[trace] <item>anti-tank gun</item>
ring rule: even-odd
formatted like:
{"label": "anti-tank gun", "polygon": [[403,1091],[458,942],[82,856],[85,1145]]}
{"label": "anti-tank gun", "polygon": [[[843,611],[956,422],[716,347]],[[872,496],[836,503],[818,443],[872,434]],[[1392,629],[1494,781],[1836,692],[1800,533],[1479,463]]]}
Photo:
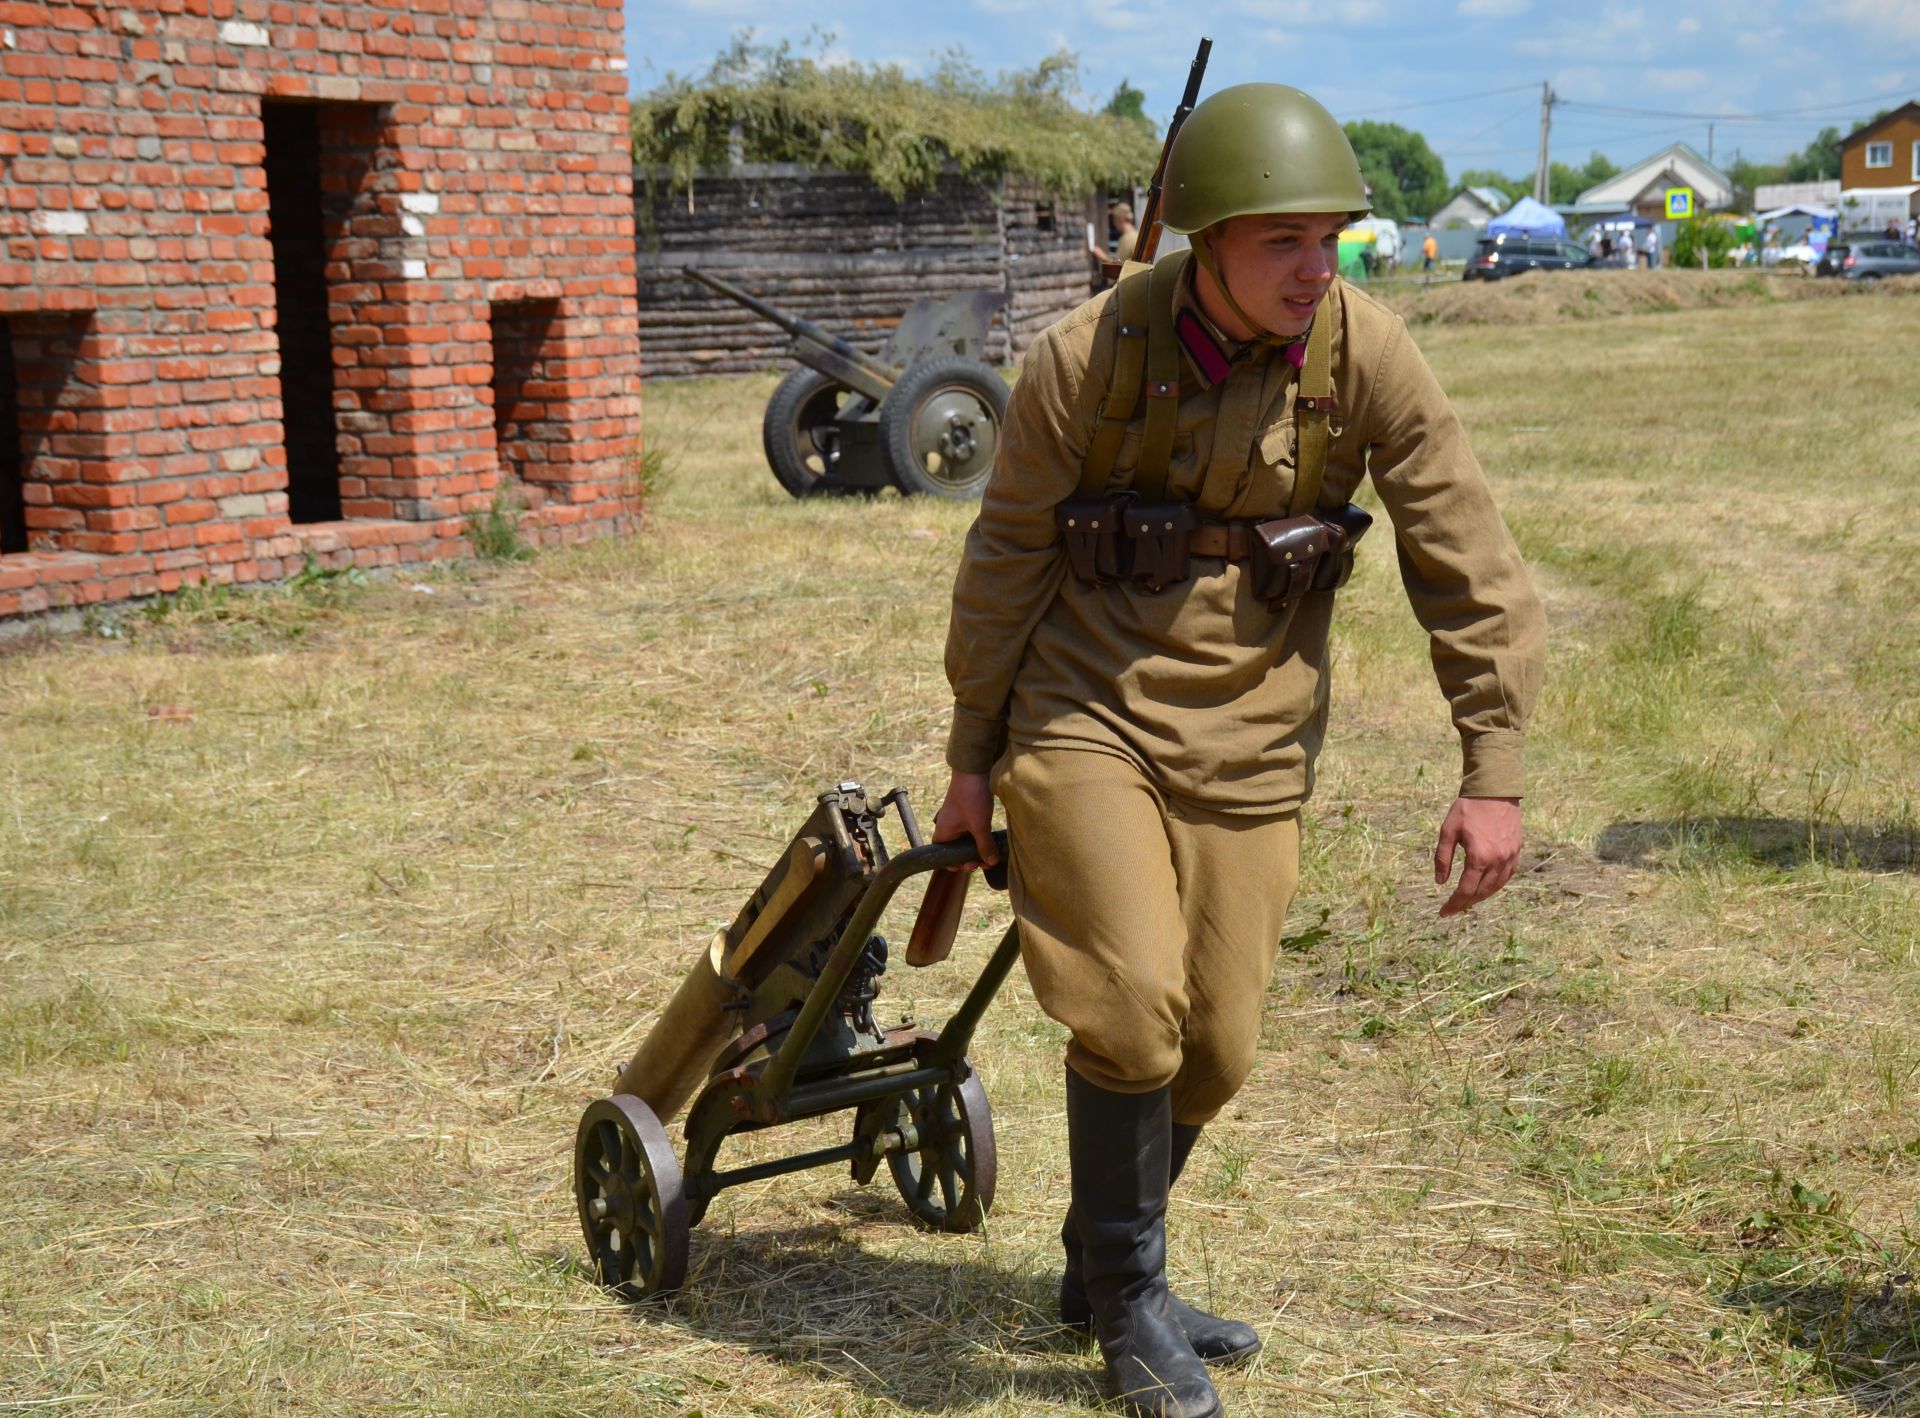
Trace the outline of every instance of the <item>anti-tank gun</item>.
{"label": "anti-tank gun", "polygon": [[706,271],[686,266],[682,274],[782,329],[790,338],[788,354],[800,364],[778,384],[763,416],[763,447],[776,480],[794,497],[837,492],[874,493],[892,485],[904,493],[959,498],[979,497],[988,475],[1009,395],[1005,380],[982,359],[994,317],[1007,308],[1005,292],[979,291],[914,302],[897,322],[880,356],[868,355],[843,338]]}

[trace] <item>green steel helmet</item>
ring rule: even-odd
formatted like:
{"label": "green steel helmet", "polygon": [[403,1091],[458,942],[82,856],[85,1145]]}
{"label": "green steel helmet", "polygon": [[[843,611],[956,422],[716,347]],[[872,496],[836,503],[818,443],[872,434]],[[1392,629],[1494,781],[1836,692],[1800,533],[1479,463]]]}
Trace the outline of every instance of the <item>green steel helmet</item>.
{"label": "green steel helmet", "polygon": [[1364,217],[1372,207],[1352,147],[1340,124],[1324,106],[1303,91],[1281,84],[1251,83],[1223,89],[1197,105],[1181,127],[1169,156],[1164,179],[1163,222],[1167,230],[1189,235],[1231,217],[1259,214],[1347,212],[1353,221]]}

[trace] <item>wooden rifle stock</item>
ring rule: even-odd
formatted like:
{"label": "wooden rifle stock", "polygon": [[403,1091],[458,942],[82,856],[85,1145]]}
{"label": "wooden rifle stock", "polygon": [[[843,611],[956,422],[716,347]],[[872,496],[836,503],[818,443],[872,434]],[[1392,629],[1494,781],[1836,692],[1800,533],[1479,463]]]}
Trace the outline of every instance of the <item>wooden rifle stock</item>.
{"label": "wooden rifle stock", "polygon": [[1212,39],[1203,37],[1199,43],[1180,105],[1170,122],[1141,217],[1136,227],[1136,243],[1130,261],[1151,264],[1158,246],[1160,219],[1159,214],[1168,159],[1180,128],[1197,103],[1200,88],[1210,55]]}

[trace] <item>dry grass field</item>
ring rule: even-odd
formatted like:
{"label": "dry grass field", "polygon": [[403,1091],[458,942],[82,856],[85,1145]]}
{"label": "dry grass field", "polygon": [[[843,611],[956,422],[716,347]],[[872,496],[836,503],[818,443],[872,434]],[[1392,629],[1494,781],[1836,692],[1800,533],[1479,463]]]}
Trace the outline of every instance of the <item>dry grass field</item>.
{"label": "dry grass field", "polygon": [[[836,1169],[723,1193],[695,1234],[690,1283],[673,1304],[623,1309],[582,1279],[569,1179],[572,1131],[716,925],[730,917],[822,788],[845,776],[938,798],[945,598],[969,509],[908,501],[791,503],[759,462],[764,377],[648,387],[649,438],[668,459],[647,536],[511,564],[241,595],[191,594],[66,637],[0,646],[0,1414],[1066,1414],[1098,1400],[1091,1347],[1049,1324],[1065,1185],[1058,1034],[1016,973],[975,1044],[1000,1137],[999,1199],[982,1235],[917,1232],[885,1179],[858,1190]],[[1335,726],[1253,1080],[1202,1143],[1170,1214],[1175,1283],[1263,1329],[1261,1360],[1221,1380],[1232,1415],[1908,1413],[1920,1400],[1920,420],[1910,295],[1888,294],[1512,326],[1432,322],[1419,338],[1459,405],[1549,603],[1552,679],[1534,731],[1527,866],[1506,893],[1460,922],[1439,922],[1427,864],[1458,756],[1385,545],[1373,546],[1340,608]],[[885,977],[881,1013],[943,1019],[1006,922],[1004,898],[979,892],[952,962]],[[838,1140],[823,1123],[771,1135],[784,1148]]]}

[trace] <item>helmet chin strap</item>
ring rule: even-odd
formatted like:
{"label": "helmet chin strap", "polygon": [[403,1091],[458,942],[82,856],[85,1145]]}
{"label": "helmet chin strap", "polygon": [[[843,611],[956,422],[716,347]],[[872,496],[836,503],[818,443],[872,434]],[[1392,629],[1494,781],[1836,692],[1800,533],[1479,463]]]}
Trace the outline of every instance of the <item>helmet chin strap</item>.
{"label": "helmet chin strap", "polygon": [[1193,233],[1189,239],[1197,261],[1209,273],[1229,308],[1242,325],[1252,332],[1253,342],[1283,345],[1298,343],[1304,336],[1281,336],[1268,329],[1247,312],[1234,297],[1218,259],[1211,245],[1212,231],[1208,229]]}

